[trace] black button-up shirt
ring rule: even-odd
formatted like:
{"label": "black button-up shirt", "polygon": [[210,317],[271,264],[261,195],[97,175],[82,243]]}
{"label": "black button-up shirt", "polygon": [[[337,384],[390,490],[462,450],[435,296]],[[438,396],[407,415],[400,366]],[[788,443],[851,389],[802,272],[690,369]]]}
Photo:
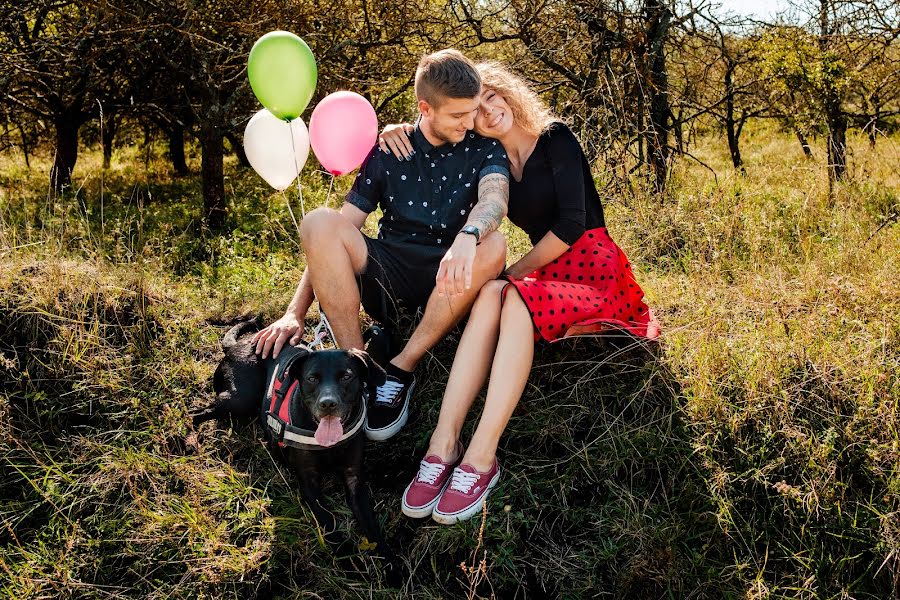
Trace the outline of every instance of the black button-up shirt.
{"label": "black button-up shirt", "polygon": [[379,239],[432,246],[449,247],[468,218],[468,214],[477,202],[477,189],[480,178],[495,172],[509,177],[508,160],[504,147],[497,141],[468,131],[463,141],[453,144],[431,145],[417,126],[410,137],[415,153],[409,161],[399,160],[392,154],[383,153],[377,145],[361,167],[353,186],[345,200],[368,214],[380,206],[384,214],[379,222]]}

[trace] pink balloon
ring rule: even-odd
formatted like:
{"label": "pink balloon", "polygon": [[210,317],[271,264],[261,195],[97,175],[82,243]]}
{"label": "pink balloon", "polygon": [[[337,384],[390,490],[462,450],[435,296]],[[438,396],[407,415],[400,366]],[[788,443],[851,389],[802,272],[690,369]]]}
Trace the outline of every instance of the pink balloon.
{"label": "pink balloon", "polygon": [[309,131],[311,145],[316,156],[324,168],[334,175],[343,175],[355,170],[364,161],[376,142],[378,127],[376,114],[370,103],[361,95],[347,91],[339,91],[326,96],[315,108],[310,118]]}

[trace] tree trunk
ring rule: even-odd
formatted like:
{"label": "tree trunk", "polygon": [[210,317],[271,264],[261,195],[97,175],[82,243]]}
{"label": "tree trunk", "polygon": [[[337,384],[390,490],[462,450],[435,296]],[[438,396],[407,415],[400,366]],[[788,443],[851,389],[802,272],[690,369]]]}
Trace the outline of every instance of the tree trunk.
{"label": "tree trunk", "polygon": [[202,186],[204,205],[204,222],[213,230],[221,230],[225,224],[226,212],[223,165],[224,151],[224,127],[220,126],[208,119],[200,124],[200,140],[202,156],[201,168]]}
{"label": "tree trunk", "polygon": [[654,178],[654,186],[657,192],[664,191],[667,179],[669,130],[668,119],[670,112],[668,101],[667,76],[665,57],[665,44],[672,15],[668,8],[658,0],[645,0],[645,10],[648,27],[647,31],[649,68],[646,75],[646,88],[649,93],[649,109],[650,125],[647,136],[649,161]]}
{"label": "tree trunk", "polygon": [[869,139],[870,147],[874,149],[876,145],[878,130],[879,130],[881,111],[881,107],[880,102],[877,96],[873,96],[873,100],[871,101],[873,116],[865,128]]}
{"label": "tree trunk", "polygon": [[152,131],[151,126],[145,123],[143,126],[143,137],[142,152],[144,156],[144,166],[145,170],[149,169],[149,164],[151,155]]}
{"label": "tree trunk", "polygon": [[191,173],[186,163],[185,153],[184,128],[182,125],[176,123],[171,126],[166,128],[166,134],[168,142],[169,157],[176,176],[186,176]]}
{"label": "tree trunk", "polygon": [[646,162],[644,145],[645,137],[644,127],[645,127],[644,121],[645,113],[644,98],[643,93],[638,92],[636,95],[637,99],[637,116],[636,114],[637,126],[638,166],[642,166]]}
{"label": "tree trunk", "polygon": [[237,158],[240,165],[245,168],[252,167],[247,157],[242,144],[234,132],[228,132],[226,136],[232,150]]}
{"label": "tree trunk", "polygon": [[21,144],[23,152],[26,168],[30,169],[30,163],[29,142],[28,138],[23,127],[20,124],[19,128],[21,137]]}
{"label": "tree trunk", "polygon": [[733,74],[735,66],[733,63],[729,62],[726,67],[725,74],[725,90],[726,94],[725,99],[725,120],[727,139],[730,154],[734,168],[742,172],[745,172],[742,162],[739,145],[739,133],[737,129],[734,114],[734,95]]}
{"label": "tree trunk", "polygon": [[54,124],[56,131],[56,149],[54,163],[50,171],[51,187],[57,193],[62,192],[65,187],[71,185],[71,175],[77,160],[78,148],[78,134],[80,127],[80,123],[78,119],[69,114],[64,113],[57,118]]}
{"label": "tree trunk", "polygon": [[[829,184],[841,180],[846,172],[846,141],[847,117],[841,106],[841,97],[837,88],[837,82],[833,80],[831,76],[827,76],[824,81],[823,101],[826,123],[828,128],[827,149]],[[835,9],[830,3],[835,0],[820,0],[819,17],[820,29],[818,43],[819,49],[823,56],[828,53],[830,40],[833,33],[833,25],[830,13]]]}
{"label": "tree trunk", "polygon": [[675,150],[678,156],[683,156],[685,151],[685,146],[683,136],[683,124],[681,120],[681,110],[679,114],[674,117],[671,126],[673,135],[675,139]]}
{"label": "tree trunk", "polygon": [[810,144],[804,134],[798,126],[794,126],[794,131],[797,138],[801,145],[804,155],[807,160],[812,160],[813,156]]}
{"label": "tree trunk", "polygon": [[827,141],[829,176],[831,181],[841,181],[846,171],[846,139],[847,121],[846,117],[840,109],[838,100],[833,97],[826,104],[826,115],[828,127],[828,134]]}
{"label": "tree trunk", "polygon": [[102,132],[101,139],[103,151],[103,169],[109,169],[111,165],[111,157],[113,150],[113,142],[117,132],[118,120],[114,115],[111,115],[102,121]]}

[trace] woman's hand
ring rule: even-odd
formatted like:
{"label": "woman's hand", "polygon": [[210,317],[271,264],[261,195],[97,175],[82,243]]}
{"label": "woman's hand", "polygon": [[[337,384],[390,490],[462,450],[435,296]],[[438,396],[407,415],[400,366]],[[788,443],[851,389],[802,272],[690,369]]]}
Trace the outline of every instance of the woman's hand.
{"label": "woman's hand", "polygon": [[409,136],[414,130],[413,125],[407,123],[405,124],[394,124],[385,126],[378,138],[379,145],[382,151],[386,153],[392,152],[398,160],[410,160],[415,152],[412,146]]}
{"label": "woman's hand", "polygon": [[527,272],[520,268],[516,269],[516,265],[512,265],[512,266],[504,271],[503,274],[511,277],[518,280],[524,279],[525,276],[529,274],[534,271],[527,271]]}
{"label": "woman's hand", "polygon": [[520,280],[558,258],[569,249],[569,245],[558,238],[551,230],[527,253],[518,261],[505,270],[505,274]]}

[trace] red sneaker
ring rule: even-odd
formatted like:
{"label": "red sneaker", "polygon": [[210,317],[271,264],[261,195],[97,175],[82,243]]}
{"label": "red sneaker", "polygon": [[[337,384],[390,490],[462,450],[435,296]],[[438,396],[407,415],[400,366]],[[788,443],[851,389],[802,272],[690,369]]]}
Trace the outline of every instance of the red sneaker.
{"label": "red sneaker", "polygon": [[458,440],[456,448],[456,458],[450,462],[444,462],[435,455],[430,455],[420,462],[420,468],[415,478],[406,488],[402,497],[402,512],[406,515],[413,518],[422,518],[430,516],[449,482],[454,469],[460,462],[464,453],[462,445]]}
{"label": "red sneaker", "polygon": [[494,465],[486,472],[478,472],[470,464],[464,464],[454,469],[450,483],[434,509],[432,515],[435,521],[444,524],[451,524],[465,520],[480,512],[490,489],[494,487],[498,481],[500,476],[499,465],[495,457]]}

